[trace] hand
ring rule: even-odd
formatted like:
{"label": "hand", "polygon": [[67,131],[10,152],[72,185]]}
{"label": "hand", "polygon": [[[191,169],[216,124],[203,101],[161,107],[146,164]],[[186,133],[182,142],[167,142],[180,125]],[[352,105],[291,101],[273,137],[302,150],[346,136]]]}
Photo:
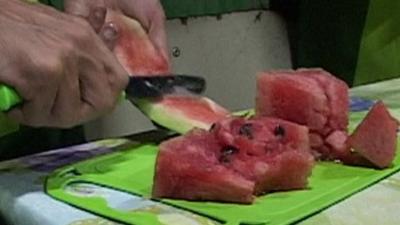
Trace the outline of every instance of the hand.
{"label": "hand", "polygon": [[37,127],[55,127],[68,128],[93,119],[111,110],[114,106],[118,97],[128,82],[127,74],[111,52],[86,21],[80,18],[62,13],[45,6],[28,4],[15,0],[0,0],[0,29],[2,33],[0,37],[0,82],[14,87],[24,100],[24,105],[11,111],[7,114],[22,124]]}
{"label": "hand", "polygon": [[[138,20],[148,33],[150,39],[158,50],[159,49],[166,59],[169,59],[168,54],[167,40],[165,26],[165,15],[162,6],[158,0],[64,0],[65,11],[70,14],[76,15],[87,19],[95,30],[99,32],[104,23],[105,13],[105,9],[107,8],[119,11],[132,18]],[[107,39],[106,36],[105,41],[113,41]]]}

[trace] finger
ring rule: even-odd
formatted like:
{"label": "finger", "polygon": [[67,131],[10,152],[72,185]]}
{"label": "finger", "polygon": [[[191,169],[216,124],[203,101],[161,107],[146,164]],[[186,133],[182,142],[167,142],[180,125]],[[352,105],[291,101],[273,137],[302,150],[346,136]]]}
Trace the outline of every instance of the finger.
{"label": "finger", "polygon": [[[55,85],[50,85],[40,89],[36,88],[36,90],[33,98],[24,98],[23,104],[20,106],[11,110],[8,114],[10,117],[19,122],[26,125],[36,127],[46,126],[50,126],[51,109],[56,97],[56,91],[58,87]],[[21,88],[19,93],[27,93],[21,90],[29,89],[29,85],[24,88]],[[33,73],[32,76],[36,76]]]}
{"label": "finger", "polygon": [[12,119],[22,124],[34,127],[39,127],[48,126],[52,125],[49,122],[50,112],[52,99],[43,95],[32,101],[25,101],[21,107],[14,108],[6,114]]}
{"label": "finger", "polygon": [[[110,49],[114,47],[116,42],[118,38],[119,32],[117,26],[111,22],[105,26],[100,38],[94,38],[92,42],[94,46],[91,46],[92,51],[92,56],[95,56],[97,60],[101,65],[102,72],[107,75],[104,79],[108,81],[108,83],[115,93],[119,95],[122,90],[124,90],[128,83],[128,73],[123,67],[117,59]],[[110,34],[107,33],[110,32]]]}
{"label": "finger", "polygon": [[150,39],[154,45],[161,53],[168,62],[169,64],[169,56],[168,51],[167,36],[165,27],[165,23],[162,16],[156,16],[150,23],[150,27],[148,33]]}
{"label": "finger", "polygon": [[65,60],[67,65],[63,79],[60,86],[57,91],[56,98],[52,107],[51,112],[52,119],[53,123],[52,125],[56,127],[67,128],[73,127],[79,123],[81,118],[80,119],[78,115],[77,110],[80,105],[81,100],[79,82],[77,62],[74,58],[70,57]]}
{"label": "finger", "polygon": [[64,8],[65,12],[72,15],[79,16],[86,18],[88,18],[90,14],[90,12],[96,8],[100,7],[101,8],[106,8],[103,0],[64,0]]}
{"label": "finger", "polygon": [[96,32],[97,34],[101,30],[105,22],[106,15],[107,11],[107,9],[103,7],[97,7],[92,10],[91,10],[87,19],[90,24],[92,27]]}
{"label": "finger", "polygon": [[[80,86],[82,93],[82,98],[95,107],[99,105],[101,109],[105,105],[109,104],[103,104],[103,100],[106,101],[106,97],[110,96],[108,84],[108,78],[104,68],[105,68],[105,61],[107,60],[104,55],[100,56],[83,56],[80,60],[80,68],[79,72]],[[104,54],[100,50],[94,53],[97,55]],[[105,48],[103,43],[102,46],[101,48]],[[106,64],[111,63],[110,61]]]}
{"label": "finger", "polygon": [[[14,61],[10,55],[9,60],[5,59],[6,60],[0,60],[0,82],[9,86],[16,89],[17,93],[19,93],[19,95],[23,95],[20,92],[22,88],[20,87],[24,87],[27,86],[29,82],[28,82],[20,76],[21,72],[20,73],[20,68],[18,68],[17,62],[11,62]],[[20,96],[24,98],[27,96]]]}
{"label": "finger", "polygon": [[101,38],[110,50],[113,50],[115,46],[119,36],[119,29],[116,24],[112,22],[107,22],[102,28],[99,34]]}

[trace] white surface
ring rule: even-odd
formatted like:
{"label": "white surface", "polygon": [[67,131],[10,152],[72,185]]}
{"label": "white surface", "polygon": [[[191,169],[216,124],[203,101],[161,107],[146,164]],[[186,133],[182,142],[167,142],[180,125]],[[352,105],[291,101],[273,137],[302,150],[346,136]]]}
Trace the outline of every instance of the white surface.
{"label": "white surface", "polygon": [[[219,21],[216,17],[189,18],[186,25],[182,24],[180,20],[172,20],[167,22],[170,49],[178,46],[182,54],[177,58],[172,57],[174,72],[192,74],[204,76],[207,80],[208,84],[206,95],[210,97],[222,105],[232,110],[237,110],[252,107],[254,103],[255,89],[255,76],[256,72],[267,69],[287,68],[291,67],[289,46],[284,22],[277,14],[269,11],[263,11],[258,21],[256,17],[261,11],[248,12],[223,15]],[[114,113],[86,126],[86,131],[89,139],[119,136],[146,130],[152,128],[151,123],[144,117],[130,103],[126,102],[118,107]]]}

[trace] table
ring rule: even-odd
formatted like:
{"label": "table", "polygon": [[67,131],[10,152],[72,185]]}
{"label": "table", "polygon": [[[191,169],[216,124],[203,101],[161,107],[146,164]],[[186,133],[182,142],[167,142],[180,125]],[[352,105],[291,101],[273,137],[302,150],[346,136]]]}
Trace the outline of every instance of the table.
{"label": "table", "polygon": [[[55,200],[44,193],[43,188],[43,183],[47,174],[59,167],[77,161],[111,152],[120,146],[128,144],[138,138],[154,136],[154,132],[131,137],[103,140],[57,150],[0,163],[0,213],[10,224],[21,225],[116,225],[117,223],[104,219]],[[300,225],[313,225],[336,224],[367,225],[386,224],[391,225],[400,224],[400,214],[398,210],[400,206],[400,172],[399,172],[365,190],[360,192],[345,200],[301,222]],[[352,95],[371,98],[378,97],[386,102],[390,107],[399,109],[394,111],[394,116],[400,119],[400,79],[398,79],[355,88],[351,91]],[[109,203],[119,207],[125,208],[134,207],[128,203],[131,196],[120,192],[99,187],[92,186],[76,190],[85,193],[100,193],[108,199]],[[181,225],[198,224],[193,216],[189,214],[170,214],[161,218],[166,225]]]}

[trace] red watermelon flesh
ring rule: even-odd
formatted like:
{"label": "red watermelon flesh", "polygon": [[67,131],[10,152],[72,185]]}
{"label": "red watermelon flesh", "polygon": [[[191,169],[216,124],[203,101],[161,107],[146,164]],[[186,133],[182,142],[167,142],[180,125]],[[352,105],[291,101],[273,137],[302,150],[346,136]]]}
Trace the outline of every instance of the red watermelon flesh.
{"label": "red watermelon flesh", "polygon": [[177,199],[196,200],[209,200],[226,202],[249,203],[253,202],[253,196],[254,182],[247,179],[234,171],[227,168],[219,162],[219,154],[221,147],[212,134],[204,130],[193,130],[184,136],[178,137],[167,141],[161,144],[156,163],[156,168],[154,180],[153,193],[153,197],[164,197]]}
{"label": "red watermelon flesh", "polygon": [[[299,75],[308,77],[316,80],[325,91],[325,94],[328,100],[329,110],[330,112],[329,115],[327,128],[328,127],[333,130],[347,130],[348,123],[349,101],[348,92],[348,88],[347,84],[343,81],[335,77],[331,74],[321,69],[317,68],[318,69],[298,69]],[[329,130],[325,130],[324,133],[330,133]]]}
{"label": "red watermelon flesh", "polygon": [[273,191],[279,191],[305,188],[313,166],[314,160],[309,150],[308,135],[308,128],[275,118],[257,118],[246,120],[242,118],[228,118],[216,123],[210,131],[196,129],[180,137],[165,142],[161,144],[156,164],[156,173],[154,179],[153,196],[192,200],[207,200],[242,203],[251,203],[253,196]]}
{"label": "red watermelon flesh", "polygon": [[215,134],[221,145],[226,147],[229,150],[237,153],[224,158],[225,165],[249,179],[254,180],[256,184],[255,191],[256,195],[273,191],[297,189],[298,188],[304,188],[307,184],[307,179],[313,167],[313,159],[309,148],[308,129],[303,126],[279,119],[263,117],[246,120],[242,118],[232,118],[222,121],[214,126],[211,132]]}
{"label": "red watermelon flesh", "polygon": [[238,117],[232,117],[221,121],[214,125],[212,131],[217,137],[217,138],[222,144],[235,146],[235,143],[244,139],[250,142],[261,143],[264,145],[276,143],[281,143],[286,145],[290,145],[294,148],[299,149],[304,149],[305,151],[309,151],[309,143],[308,128],[291,122],[276,118],[268,117],[257,117],[249,119],[246,119]]}
{"label": "red watermelon flesh", "polygon": [[349,137],[347,133],[343,131],[336,131],[329,135],[326,139],[326,144],[328,147],[324,146],[330,151],[327,151],[327,155],[326,159],[333,160],[338,160],[342,163],[349,165],[359,166],[363,166],[372,167],[373,165],[365,158],[358,153],[351,150],[351,148],[348,142]]}
{"label": "red watermelon flesh", "polygon": [[[278,71],[267,72],[259,74],[257,80],[257,86],[256,113],[260,116],[272,116],[288,120],[309,127],[310,131],[310,142],[315,158],[330,159],[334,154],[336,145],[326,145],[326,140],[329,136],[337,131],[346,131],[348,123],[348,86],[344,83],[327,72],[321,69],[298,69],[300,70]],[[341,152],[341,149],[336,150]]]}
{"label": "red watermelon flesh", "polygon": [[[300,78],[292,75],[295,73],[289,71],[272,71],[274,72],[262,73],[257,76],[256,116],[267,116],[276,117],[297,123],[299,124],[308,126],[311,131],[318,130],[316,131],[322,130],[327,122],[329,110],[327,102],[328,100],[323,89],[320,86],[314,79],[308,78]],[[310,107],[304,107],[305,105]]]}
{"label": "red watermelon flesh", "polygon": [[395,156],[396,151],[398,122],[391,115],[382,101],[378,101],[372,108],[364,119],[359,125],[349,139],[349,145],[359,154],[367,159],[378,168],[386,168],[391,164]]}
{"label": "red watermelon flesh", "polygon": [[166,58],[159,49],[156,48],[149,38],[148,35],[139,22],[123,15],[122,13],[111,10],[107,10],[106,22],[113,22],[118,29],[118,34],[119,34],[114,50],[113,48],[114,53],[127,72],[130,74],[138,76],[152,74],[156,75],[159,74],[169,74],[170,70],[168,62]]}

